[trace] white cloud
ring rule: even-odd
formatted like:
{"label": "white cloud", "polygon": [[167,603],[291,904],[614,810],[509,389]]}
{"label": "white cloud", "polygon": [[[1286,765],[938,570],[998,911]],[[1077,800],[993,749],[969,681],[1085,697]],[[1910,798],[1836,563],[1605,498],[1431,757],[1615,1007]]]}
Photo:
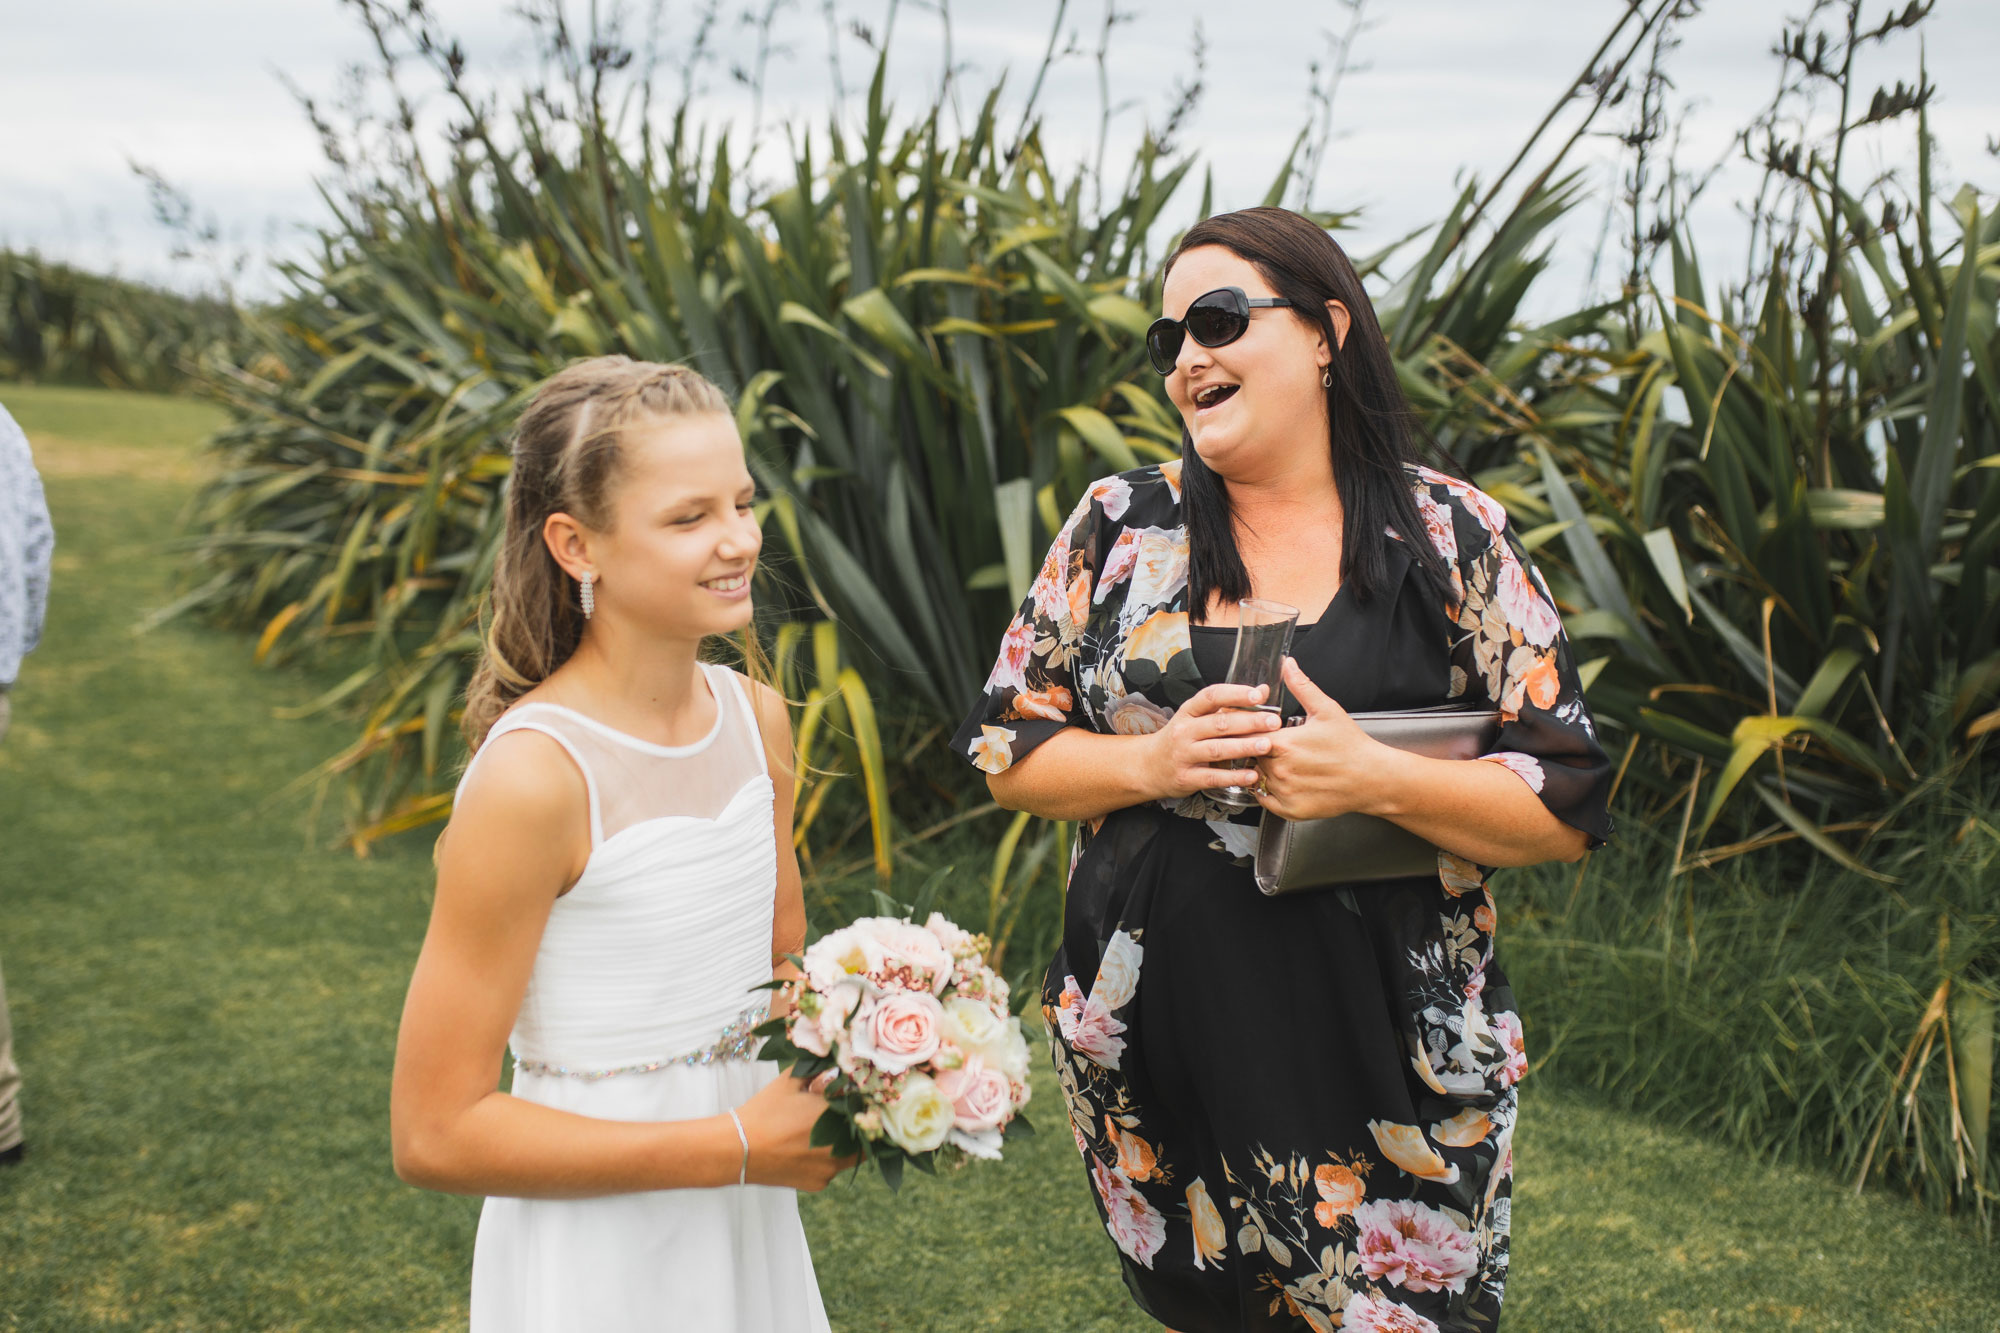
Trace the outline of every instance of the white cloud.
{"label": "white cloud", "polygon": [[[33,245],[53,255],[161,279],[175,272],[127,159],[156,165],[245,244],[317,220],[318,143],[273,70],[331,101],[347,66],[368,56],[367,36],[333,0],[186,0],[169,7],[129,0],[71,0],[7,20],[7,91],[0,113],[0,244]],[[1372,1],[1373,22],[1336,106],[1342,136],[1328,155],[1316,204],[1367,210],[1350,246],[1359,253],[1439,216],[1451,202],[1462,167],[1490,176],[1504,163],[1597,44],[1623,0]],[[1113,96],[1140,102],[1115,120],[1108,174],[1120,177],[1143,115],[1161,116],[1174,80],[1187,71],[1190,27],[1199,16],[1207,37],[1207,97],[1184,139],[1212,168],[1221,207],[1258,201],[1306,116],[1306,63],[1322,50],[1321,28],[1345,15],[1325,0],[1247,0],[1224,7],[1187,0],[1123,0],[1144,17],[1119,31],[1109,63]],[[1680,97],[1697,104],[1685,127],[1689,162],[1713,160],[1770,92],[1776,69],[1767,52],[1790,5],[1777,0],[1712,5],[1688,26],[1674,69]],[[1931,119],[1948,170],[1990,184],[2000,173],[1984,142],[2000,111],[1985,59],[2000,46],[2000,8],[1942,5],[1926,29],[1930,74],[1943,90]],[[971,65],[969,93],[1008,68],[1010,94],[1020,96],[1043,50],[1052,0],[1005,7],[956,5],[956,54]],[[792,51],[773,62],[767,123],[817,119],[833,95],[817,4],[795,6],[782,34]],[[1094,150],[1099,116],[1096,67],[1074,58],[1052,70],[1044,94],[1046,140],[1057,154],[1077,161]],[[446,25],[462,33],[478,67],[519,74],[527,61],[524,32],[497,0],[438,0]],[[913,108],[935,84],[941,61],[936,18],[905,5],[898,20],[891,84],[899,104]],[[747,129],[749,98],[720,68],[708,73],[702,107]],[[1752,170],[1732,165],[1697,218],[1706,231],[1734,226],[1727,202],[1751,188]],[[1878,170],[1908,159],[1908,128],[1857,145],[1856,169]],[[1870,57],[1871,78],[1915,77],[1916,43],[1908,38]],[[1571,223],[1561,295],[1567,297],[1598,223],[1595,211]],[[848,38],[841,53],[854,116],[869,73],[869,53]],[[730,20],[716,30],[728,61],[751,58],[754,33]],[[1080,0],[1070,6],[1080,42],[1093,43],[1101,9]],[[668,8],[668,61],[693,0],[674,0]],[[1577,163],[1607,162],[1606,145],[1583,144]],[[1193,180],[1181,203],[1191,214],[1201,185]]]}

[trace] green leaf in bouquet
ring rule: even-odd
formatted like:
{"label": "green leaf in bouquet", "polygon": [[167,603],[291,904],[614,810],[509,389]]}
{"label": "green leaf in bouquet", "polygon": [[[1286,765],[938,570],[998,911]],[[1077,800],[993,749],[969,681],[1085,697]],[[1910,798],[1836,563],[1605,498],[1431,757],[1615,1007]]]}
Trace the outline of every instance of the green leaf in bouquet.
{"label": "green leaf in bouquet", "polygon": [[885,1183],[892,1192],[898,1192],[902,1181],[904,1164],[907,1158],[901,1150],[890,1145],[887,1151],[879,1151],[879,1145],[875,1160]]}
{"label": "green leaf in bouquet", "polygon": [[1004,1128],[1002,1134],[1002,1143],[1034,1137],[1036,1132],[1024,1113],[1017,1112]]}
{"label": "green leaf in bouquet", "polygon": [[858,1136],[846,1114],[840,1107],[830,1107],[814,1124],[809,1137],[809,1146],[829,1148],[837,1156],[845,1156],[857,1150]]}
{"label": "green leaf in bouquet", "polygon": [[800,1070],[817,1058],[795,1046],[782,1033],[769,1038],[760,1052],[761,1058],[778,1064],[780,1068],[795,1076],[806,1077]]}
{"label": "green leaf in bouquet", "polygon": [[934,1177],[937,1175],[934,1153],[925,1153],[923,1154],[909,1157],[908,1161],[919,1170]]}

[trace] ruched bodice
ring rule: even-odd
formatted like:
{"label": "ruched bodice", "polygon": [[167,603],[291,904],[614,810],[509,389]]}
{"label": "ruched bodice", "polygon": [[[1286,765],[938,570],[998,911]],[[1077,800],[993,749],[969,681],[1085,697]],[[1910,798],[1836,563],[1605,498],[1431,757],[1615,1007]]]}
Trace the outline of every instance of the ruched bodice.
{"label": "ruched bodice", "polygon": [[743,784],[716,818],[664,815],[625,828],[595,848],[579,881],[552,909],[510,1044],[517,1059],[578,1068],[608,1068],[675,1057],[703,1047],[766,993],[750,990],[770,978],[775,878],[771,780],[761,773]]}

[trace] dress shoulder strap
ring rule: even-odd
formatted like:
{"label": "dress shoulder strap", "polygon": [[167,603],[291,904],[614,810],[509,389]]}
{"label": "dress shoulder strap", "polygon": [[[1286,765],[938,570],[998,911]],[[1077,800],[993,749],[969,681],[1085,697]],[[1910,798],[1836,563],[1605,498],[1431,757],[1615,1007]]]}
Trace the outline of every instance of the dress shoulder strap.
{"label": "dress shoulder strap", "polygon": [[549,737],[563,748],[577,768],[585,784],[590,824],[591,845],[594,850],[604,839],[599,787],[590,765],[576,742],[562,727],[563,710],[531,702],[517,705],[495,722],[481,745],[468,764],[459,782],[460,790],[478,762],[489,752],[494,742],[506,734],[517,731],[533,731]]}
{"label": "dress shoulder strap", "polygon": [[[733,694],[740,706],[749,739],[756,752],[759,774],[769,777],[768,755],[762,735],[758,716],[744,685],[744,678],[740,673],[721,665],[708,665],[703,668],[712,673],[719,673],[727,678]],[[722,692],[717,691],[718,702]],[[711,674],[712,683],[715,677]]]}

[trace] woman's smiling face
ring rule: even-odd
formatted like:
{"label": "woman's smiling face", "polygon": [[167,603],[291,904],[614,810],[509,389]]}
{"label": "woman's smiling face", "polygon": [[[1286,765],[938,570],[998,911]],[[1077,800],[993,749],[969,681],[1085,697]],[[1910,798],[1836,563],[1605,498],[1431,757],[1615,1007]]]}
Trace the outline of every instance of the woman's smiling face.
{"label": "woman's smiling face", "polygon": [[[1317,328],[1286,308],[1254,309],[1244,335],[1222,347],[1208,348],[1185,336],[1175,366],[1165,379],[1169,398],[1179,410],[1201,461],[1227,480],[1253,480],[1280,473],[1303,441],[1325,441],[1327,430],[1326,400],[1321,378],[1331,354]],[[1224,247],[1209,244],[1184,252],[1174,263],[1163,289],[1164,314],[1179,320],[1197,297],[1221,287],[1240,287],[1251,299],[1279,295],[1254,265]]]}
{"label": "woman's smiling face", "polygon": [[598,574],[598,617],[627,622],[649,635],[690,638],[735,632],[749,623],[753,613],[750,582],[761,546],[761,531],[752,507],[756,493],[733,418],[725,413],[703,413],[629,426],[620,439],[621,459],[609,489],[610,529],[586,534],[587,564]]}

